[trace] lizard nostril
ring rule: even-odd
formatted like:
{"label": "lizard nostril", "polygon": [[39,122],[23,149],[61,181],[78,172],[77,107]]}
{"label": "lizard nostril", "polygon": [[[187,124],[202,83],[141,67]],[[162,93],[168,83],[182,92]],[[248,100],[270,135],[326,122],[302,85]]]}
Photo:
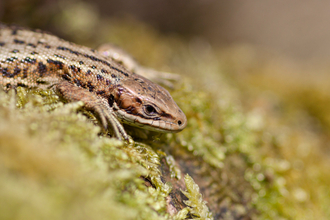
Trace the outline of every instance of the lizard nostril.
{"label": "lizard nostril", "polygon": [[182,123],[179,119],[178,124],[179,125],[183,124]]}

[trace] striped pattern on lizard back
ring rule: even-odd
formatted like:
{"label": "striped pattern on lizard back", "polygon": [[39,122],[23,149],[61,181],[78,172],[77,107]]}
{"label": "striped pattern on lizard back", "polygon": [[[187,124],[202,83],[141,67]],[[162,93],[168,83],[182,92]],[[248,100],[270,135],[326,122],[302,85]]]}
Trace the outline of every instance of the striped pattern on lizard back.
{"label": "striped pattern on lizard back", "polygon": [[87,47],[77,45],[41,31],[34,31],[18,28],[20,27],[9,27],[2,25],[0,31],[0,42],[1,52],[0,56],[2,73],[1,78],[2,84],[9,86],[17,85],[31,87],[41,87],[45,82],[54,83],[58,80],[64,79],[89,90],[90,92],[103,93],[107,93],[109,85],[115,85],[123,79],[131,74],[115,62],[104,58],[96,51]]}

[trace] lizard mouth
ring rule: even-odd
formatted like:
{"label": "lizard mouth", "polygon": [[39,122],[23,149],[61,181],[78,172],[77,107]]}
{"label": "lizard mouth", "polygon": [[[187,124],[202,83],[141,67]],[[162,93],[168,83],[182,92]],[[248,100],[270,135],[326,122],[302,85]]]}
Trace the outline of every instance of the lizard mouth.
{"label": "lizard mouth", "polygon": [[139,127],[145,129],[153,131],[168,133],[173,133],[178,132],[182,130],[186,127],[186,121],[187,121],[185,117],[173,120],[170,121],[165,119],[161,119],[160,117],[151,118],[147,118],[139,114],[134,115],[130,114],[123,110],[117,110],[117,116],[123,123],[128,124],[135,127]]}

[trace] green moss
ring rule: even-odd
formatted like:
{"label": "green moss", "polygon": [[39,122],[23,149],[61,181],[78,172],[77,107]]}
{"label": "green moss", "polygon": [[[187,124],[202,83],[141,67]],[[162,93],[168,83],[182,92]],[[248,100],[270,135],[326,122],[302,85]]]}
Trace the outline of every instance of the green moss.
{"label": "green moss", "polygon": [[213,219],[212,214],[209,210],[207,206],[205,200],[204,202],[201,194],[200,194],[198,185],[194,182],[192,178],[187,174],[185,177],[185,182],[187,189],[187,191],[183,191],[182,190],[183,194],[190,200],[184,201],[187,206],[190,213],[200,219],[206,220],[210,220]]}
{"label": "green moss", "polygon": [[171,178],[175,178],[179,180],[181,179],[181,175],[182,175],[180,168],[176,165],[175,160],[172,155],[166,155],[165,153],[166,163],[168,164],[169,168],[171,175],[170,173]]}
{"label": "green moss", "polygon": [[[0,138],[1,188],[0,193],[5,203],[1,205],[1,219],[19,219],[29,217],[33,219],[63,219],[63,217],[70,219],[98,219],[110,216],[116,219],[136,219],[138,215],[142,219],[163,219],[154,212],[164,209],[164,198],[158,198],[160,193],[156,193],[144,187],[140,175],[146,175],[155,176],[157,161],[154,156],[149,158],[146,150],[138,145],[134,146],[125,146],[122,142],[106,137],[99,136],[99,127],[88,121],[86,117],[76,112],[83,105],[80,103],[58,104],[55,110],[48,111],[53,108],[54,103],[49,103],[46,97],[44,103],[42,96],[35,91],[31,92],[18,89],[19,103],[26,103],[21,110],[15,108],[15,101],[12,95],[1,92],[0,122]],[[165,188],[158,187],[162,193],[166,192]],[[124,186],[126,192],[122,192]]]}

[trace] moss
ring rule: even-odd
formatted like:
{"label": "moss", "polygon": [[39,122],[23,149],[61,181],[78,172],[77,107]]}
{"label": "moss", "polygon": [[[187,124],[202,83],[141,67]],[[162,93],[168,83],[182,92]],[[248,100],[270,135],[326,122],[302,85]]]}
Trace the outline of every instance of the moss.
{"label": "moss", "polygon": [[[106,137],[98,136],[100,128],[87,121],[86,117],[76,111],[83,105],[80,103],[58,104],[55,110],[49,111],[55,103],[48,103],[48,99],[36,94],[36,91],[25,91],[18,88],[19,103],[26,103],[22,110],[16,109],[14,95],[1,93],[1,106],[0,111],[1,119],[0,134],[1,188],[0,193],[5,202],[1,206],[1,219],[17,219],[29,217],[35,219],[61,219],[65,218],[88,219],[98,219],[110,216],[116,219],[136,219],[138,215],[143,219],[163,219],[154,212],[160,210],[165,205],[157,197],[157,193],[147,190],[140,178],[141,175],[155,175],[153,164],[158,163],[152,158],[148,158],[139,145],[135,146],[124,146],[122,142]],[[120,193],[124,187],[126,192]],[[140,213],[142,208],[144,214]],[[146,170],[143,166],[147,166]]]}
{"label": "moss", "polygon": [[184,201],[187,206],[190,213],[200,219],[206,220],[210,220],[213,219],[212,214],[209,210],[207,206],[205,200],[204,202],[201,194],[200,194],[198,185],[194,182],[192,178],[187,174],[185,177],[185,182],[187,189],[187,191],[182,191],[183,193],[190,200]]}

